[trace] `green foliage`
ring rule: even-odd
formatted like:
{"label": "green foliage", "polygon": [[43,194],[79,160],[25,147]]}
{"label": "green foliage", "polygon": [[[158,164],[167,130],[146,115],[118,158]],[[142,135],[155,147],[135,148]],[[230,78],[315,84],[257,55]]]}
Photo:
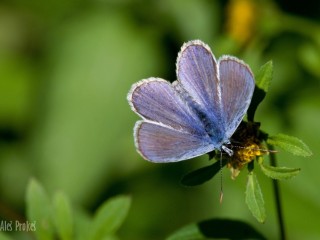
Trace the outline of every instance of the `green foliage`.
{"label": "green foliage", "polygon": [[47,240],[54,239],[54,235],[52,219],[51,220],[52,210],[51,203],[47,194],[41,185],[33,178],[29,183],[27,190],[26,200],[27,208],[27,216],[28,220],[32,221],[36,221],[37,224],[35,233],[37,237],[37,239],[42,240]]}
{"label": "green foliage", "polygon": [[257,179],[254,173],[255,172],[250,172],[248,175],[246,191],[246,198],[245,196],[247,206],[253,215],[258,221],[262,223],[265,221],[266,215],[265,210],[263,197],[261,189]]}
{"label": "green foliage", "polygon": [[312,155],[312,153],[308,146],[301,140],[295,137],[290,136],[283,134],[276,134],[278,135],[270,136],[268,137],[267,142],[268,144],[279,147],[286,151],[298,156],[306,157]]}
{"label": "green foliage", "polygon": [[[256,85],[251,103],[247,112],[248,120],[253,122],[255,113],[259,105],[265,98],[273,77],[273,64],[271,60],[261,67],[256,75]],[[263,196],[257,179],[252,170],[254,165],[250,164],[251,169],[249,171],[246,193],[246,202],[254,217],[260,222],[264,222],[266,217]],[[269,137],[267,133],[260,131],[260,139],[266,141],[268,145],[278,146],[287,151],[299,156],[311,156],[311,151],[307,145],[297,138],[281,134]],[[264,174],[273,179],[281,180],[282,179],[288,179],[294,177],[300,172],[300,168],[275,167],[263,165],[262,157],[259,157],[259,164]]]}
{"label": "green foliage", "polygon": [[54,195],[53,200],[53,219],[57,233],[59,237],[59,239],[64,240],[70,240],[74,239],[73,234],[74,229],[73,228],[73,215],[71,207],[69,200],[65,194],[61,192],[59,192]]}
{"label": "green foliage", "polygon": [[129,196],[118,196],[108,200],[102,205],[97,211],[94,217],[91,228],[89,239],[95,240],[104,239],[104,237],[109,236],[115,233],[121,225],[125,219],[129,210],[131,201]]}
{"label": "green foliage", "polygon": [[257,231],[250,225],[244,222],[236,220],[224,219],[211,219],[209,220],[203,221],[185,226],[178,230],[166,239],[169,240],[193,240],[218,239],[266,239],[262,234]]}
{"label": "green foliage", "polygon": [[255,113],[259,105],[263,100],[265,97],[271,83],[273,75],[273,65],[272,61],[270,61],[266,63],[261,67],[256,75],[255,80],[255,88],[251,102],[247,112],[248,118],[248,120],[253,122]]}
{"label": "green foliage", "polygon": [[[111,11],[109,12],[88,13],[78,19],[61,26],[57,29],[58,33],[51,40],[52,47],[48,53],[48,57],[52,63],[48,81],[53,83],[46,97],[46,101],[50,107],[47,110],[34,142],[37,160],[40,164],[40,175],[44,180],[43,184],[60,189],[68,193],[69,197],[83,202],[90,201],[93,195],[89,194],[94,189],[103,189],[104,180],[113,174],[113,169],[119,164],[118,159],[123,159],[121,164],[125,166],[130,165],[125,161],[132,161],[134,150],[129,144],[129,138],[132,134],[132,125],[134,117],[129,111],[125,97],[130,85],[136,80],[161,70],[162,62],[162,52],[157,46],[157,41],[151,37],[149,31],[135,25],[122,14]],[[127,150],[124,158],[123,149]]]}
{"label": "green foliage", "polygon": [[[121,232],[123,239],[147,239],[158,240],[183,222],[212,214],[222,211],[224,215],[239,215],[244,219],[251,219],[232,203],[223,205],[215,204],[212,194],[217,190],[211,183],[196,189],[179,188],[175,183],[182,174],[189,171],[192,162],[153,167],[137,158],[132,139],[132,127],[136,118],[128,109],[125,96],[132,83],[149,76],[162,76],[174,81],[174,64],[177,51],[183,42],[193,39],[201,39],[210,45],[217,58],[223,54],[235,55],[247,62],[255,73],[257,85],[259,81],[259,67],[269,59],[273,58],[274,68],[273,90],[260,106],[255,95],[262,97],[264,93],[263,88],[255,92],[252,105],[248,112],[249,120],[260,120],[265,130],[286,131],[302,138],[314,152],[314,156],[320,156],[318,145],[320,132],[319,123],[320,30],[318,8],[306,8],[307,17],[280,9],[275,0],[262,1],[255,5],[253,15],[254,25],[241,26],[242,21],[237,20],[235,26],[243,36],[247,32],[251,33],[244,45],[231,37],[228,31],[228,23],[231,18],[229,4],[242,1],[208,1],[204,0],[178,1],[117,0],[95,1],[66,1],[15,0],[2,1],[0,11],[0,187],[1,203],[9,204],[9,210],[16,210],[21,215],[27,180],[36,175],[47,191],[59,189],[80,206],[90,206],[99,201],[98,196],[104,196],[107,186],[120,186],[134,192],[135,210]],[[288,239],[313,239],[320,235],[318,224],[320,194],[317,181],[320,161],[302,161],[297,164],[298,157],[280,153],[275,154],[281,164],[294,162],[303,172],[295,182],[293,187],[285,183],[280,187],[286,193],[281,196],[286,205]],[[53,212],[50,221],[56,238],[72,233],[75,239],[88,240],[87,231],[93,217],[85,211],[71,207],[71,220],[75,226],[59,230]],[[224,182],[225,198],[237,202],[243,201],[243,195],[234,193],[242,190],[238,179],[232,183]],[[276,239],[276,221],[268,221],[258,229],[265,232],[269,239]],[[273,201],[265,201],[266,209],[271,209]],[[54,193],[50,206],[55,209],[56,202]],[[258,178],[261,186],[270,179]],[[271,190],[264,193],[266,199],[270,199]],[[248,16],[240,11],[236,11],[236,16]],[[170,219],[173,207],[177,213]],[[0,237],[10,234],[0,232]],[[311,221],[301,221],[307,218]]]}
{"label": "green foliage", "polygon": [[59,192],[54,195],[52,203],[41,185],[36,180],[32,179],[28,185],[27,196],[27,215],[29,221],[35,221],[36,225],[36,230],[35,232],[37,239],[42,240],[59,239],[63,240],[82,239],[98,240],[103,239],[117,239],[115,234],[125,219],[129,210],[131,201],[130,197],[126,196],[119,196],[111,198],[102,204],[92,218],[82,213],[81,210],[73,210],[67,196],[63,193]]}
{"label": "green foliage", "polygon": [[266,93],[268,92],[273,76],[273,62],[271,61],[269,61],[262,66],[261,66],[258,72],[255,77],[256,86],[261,89]]}
{"label": "green foliage", "polygon": [[295,176],[299,173],[301,169],[300,168],[296,168],[278,167],[269,166],[263,165],[261,162],[260,167],[264,174],[273,179],[282,180],[291,178]]}
{"label": "green foliage", "polygon": [[89,232],[92,219],[91,215],[81,209],[77,209],[77,211],[74,211],[74,231],[75,239],[80,240],[84,240],[88,239]]}

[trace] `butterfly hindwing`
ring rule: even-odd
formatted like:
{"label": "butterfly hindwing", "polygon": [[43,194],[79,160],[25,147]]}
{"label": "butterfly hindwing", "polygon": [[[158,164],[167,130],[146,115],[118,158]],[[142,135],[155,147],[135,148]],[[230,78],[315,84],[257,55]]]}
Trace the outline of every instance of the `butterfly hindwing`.
{"label": "butterfly hindwing", "polygon": [[194,135],[189,133],[170,128],[168,126],[164,126],[144,121],[138,121],[135,126],[134,134],[136,147],[140,154],[146,159],[153,162],[175,162],[192,158],[202,155],[215,149],[215,147],[210,142],[206,140],[201,136]]}
{"label": "butterfly hindwing", "polygon": [[134,134],[136,146],[141,155],[148,160],[156,162],[165,162],[185,160],[205,153],[215,148],[210,139],[199,116],[196,114],[179,94],[172,84],[164,80],[157,78],[150,78],[134,84],[128,95],[128,100],[133,110],[145,120],[136,123]]}

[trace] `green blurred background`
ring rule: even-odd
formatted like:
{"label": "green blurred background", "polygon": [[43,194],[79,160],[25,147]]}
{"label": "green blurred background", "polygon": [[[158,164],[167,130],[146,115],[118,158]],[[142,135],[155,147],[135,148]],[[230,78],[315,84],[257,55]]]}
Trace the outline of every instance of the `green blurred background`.
{"label": "green blurred background", "polygon": [[92,212],[107,198],[120,193],[131,194],[133,201],[128,217],[119,234],[121,239],[163,239],[178,228],[188,223],[215,217],[220,217],[244,220],[253,225],[270,239],[279,238],[271,181],[258,170],[258,177],[264,194],[267,211],[267,220],[265,224],[258,224],[245,205],[244,196],[246,177],[245,169],[235,181],[231,180],[229,170],[223,169],[224,203],[219,205],[219,178],[215,179],[197,188],[184,188],[178,183],[184,174],[198,167],[208,164],[206,156],[185,162],[170,164],[153,164],[143,160],[135,151],[132,133],[134,123],[138,118],[130,109],[126,100],[127,93],[133,83],[152,76],[162,77],[171,81],[175,80],[175,63],[178,52],[184,41],[200,39],[209,44],[217,58],[224,54],[234,55],[249,63],[255,73],[266,61],[273,59],[274,66],[274,79],[267,97],[258,110],[256,120],[261,122],[263,130],[271,134],[282,133],[298,137],[308,144],[314,154],[309,158],[296,157],[281,151],[277,155],[280,166],[301,167],[302,171],[296,178],[281,183],[281,192],[286,228],[289,239],[311,239],[320,238],[319,218],[320,214],[319,162],[320,76],[320,1],[278,1],[222,0],[218,1],[200,0],[165,0],[161,1],[133,0],[60,0],[52,1],[30,0],[8,0],[0,2],[0,220],[11,220],[25,215],[25,191],[28,180],[32,177],[37,178],[51,194],[58,190],[63,190],[75,205]]}

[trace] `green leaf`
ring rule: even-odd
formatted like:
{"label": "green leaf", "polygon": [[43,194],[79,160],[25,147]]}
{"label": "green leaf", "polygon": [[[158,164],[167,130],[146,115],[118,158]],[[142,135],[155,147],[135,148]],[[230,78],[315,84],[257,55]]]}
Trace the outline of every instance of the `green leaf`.
{"label": "green leaf", "polygon": [[190,224],[180,229],[167,238],[167,240],[200,240],[217,238],[222,239],[266,239],[262,234],[258,232],[251,226],[244,222],[236,220],[222,219],[211,219],[196,223]]}
{"label": "green leaf", "polygon": [[270,85],[272,79],[273,73],[273,65],[272,61],[269,61],[266,63],[260,68],[258,73],[256,74],[255,81],[256,84],[251,102],[247,112],[248,117],[248,121],[252,121],[252,123],[254,119],[254,115],[259,105],[265,97]]}
{"label": "green leaf", "polygon": [[27,217],[30,222],[36,222],[36,229],[35,233],[38,239],[44,240],[48,240],[53,239],[53,224],[51,220],[51,205],[48,197],[45,191],[39,183],[35,179],[31,179],[28,185],[27,190],[26,198],[27,212]]}
{"label": "green leaf", "polygon": [[278,167],[268,166],[261,164],[260,165],[261,169],[265,175],[266,175],[271,178],[279,180],[287,179],[291,178],[295,176],[300,172],[300,168],[296,168]]}
{"label": "green leaf", "polygon": [[267,140],[267,143],[271,145],[280,147],[281,148],[286,151],[298,156],[302,156],[305,157],[310,156],[313,154],[312,153],[308,146],[301,140],[295,137],[290,136],[282,134],[278,134],[274,136],[269,136]]}
{"label": "green leaf", "polygon": [[66,195],[61,192],[59,192],[54,195],[53,202],[53,220],[57,230],[58,235],[60,238],[58,239],[65,240],[69,240],[73,239],[73,219],[72,212],[69,200]]}
{"label": "green leaf", "polygon": [[131,198],[127,196],[118,196],[112,198],[107,201],[101,206],[100,206],[95,215],[92,225],[91,232],[91,237],[88,239],[94,239],[98,240],[103,238],[114,233],[120,227],[124,220],[128,212],[131,202]]}
{"label": "green leaf", "polygon": [[271,61],[269,61],[266,63],[261,67],[256,75],[255,79],[256,83],[256,86],[263,90],[266,94],[267,93],[272,80],[273,74],[273,62]]}
{"label": "green leaf", "polygon": [[265,221],[266,215],[264,206],[264,202],[262,192],[257,179],[254,173],[250,172],[248,175],[248,178],[246,192],[246,203],[249,209],[253,215],[258,221],[262,223]]}
{"label": "green leaf", "polygon": [[92,218],[89,214],[82,209],[81,208],[77,208],[75,209],[74,210],[74,230],[75,240],[85,240],[89,239],[90,227],[87,226],[91,226]]}
{"label": "green leaf", "polygon": [[[220,161],[216,161],[216,162],[209,166],[203,167],[199,169],[193,171],[187,174],[181,179],[181,183],[186,186],[194,186],[202,184],[207,181],[208,181],[212,178],[218,173],[221,168]],[[226,163],[226,161],[222,161],[222,168]]]}

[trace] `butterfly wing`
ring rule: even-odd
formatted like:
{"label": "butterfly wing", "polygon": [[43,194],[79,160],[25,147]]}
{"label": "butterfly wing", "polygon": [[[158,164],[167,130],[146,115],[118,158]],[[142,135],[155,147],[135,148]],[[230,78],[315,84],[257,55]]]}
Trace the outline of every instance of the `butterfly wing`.
{"label": "butterfly wing", "polygon": [[206,132],[202,123],[199,118],[180,96],[173,86],[167,81],[157,78],[150,78],[139,82],[133,85],[128,95],[128,100],[132,110],[145,119],[136,123],[134,134],[136,147],[141,155],[146,159],[155,162],[173,162],[192,158],[196,156],[201,155],[214,149],[210,138]]}
{"label": "butterfly wing", "polygon": [[196,40],[185,43],[182,47],[177,60],[177,74],[178,80],[181,85],[188,93],[194,102],[203,119],[206,124],[206,130],[212,138],[216,145],[221,146],[226,140],[225,131],[226,127],[222,112],[221,91],[220,81],[218,75],[218,65],[209,47],[199,40]]}
{"label": "butterfly wing", "polygon": [[139,153],[146,159],[153,162],[163,163],[166,162],[175,162],[192,158],[202,155],[215,149],[215,147],[211,144],[209,139],[205,140],[204,136],[195,135],[188,132],[182,131],[165,126],[150,122],[142,121],[138,121],[135,126],[134,132],[135,142],[136,147]]}
{"label": "butterfly wing", "polygon": [[217,62],[209,47],[198,39],[184,44],[179,54],[177,62],[177,73],[178,81],[186,91],[197,104],[199,111],[203,117],[202,121],[206,123],[206,130],[211,137],[215,145],[220,147],[227,142],[240,123],[250,103],[254,87],[254,83],[253,76],[248,66],[238,59],[231,57],[224,57]]}
{"label": "butterfly wing", "polygon": [[224,120],[226,124],[226,135],[229,139],[233,134],[242,120],[250,104],[254,89],[255,85],[254,78],[252,73],[249,67],[242,61],[234,57],[228,56],[224,56],[219,59],[218,67],[219,65],[219,76],[221,84],[221,92],[223,111]]}

